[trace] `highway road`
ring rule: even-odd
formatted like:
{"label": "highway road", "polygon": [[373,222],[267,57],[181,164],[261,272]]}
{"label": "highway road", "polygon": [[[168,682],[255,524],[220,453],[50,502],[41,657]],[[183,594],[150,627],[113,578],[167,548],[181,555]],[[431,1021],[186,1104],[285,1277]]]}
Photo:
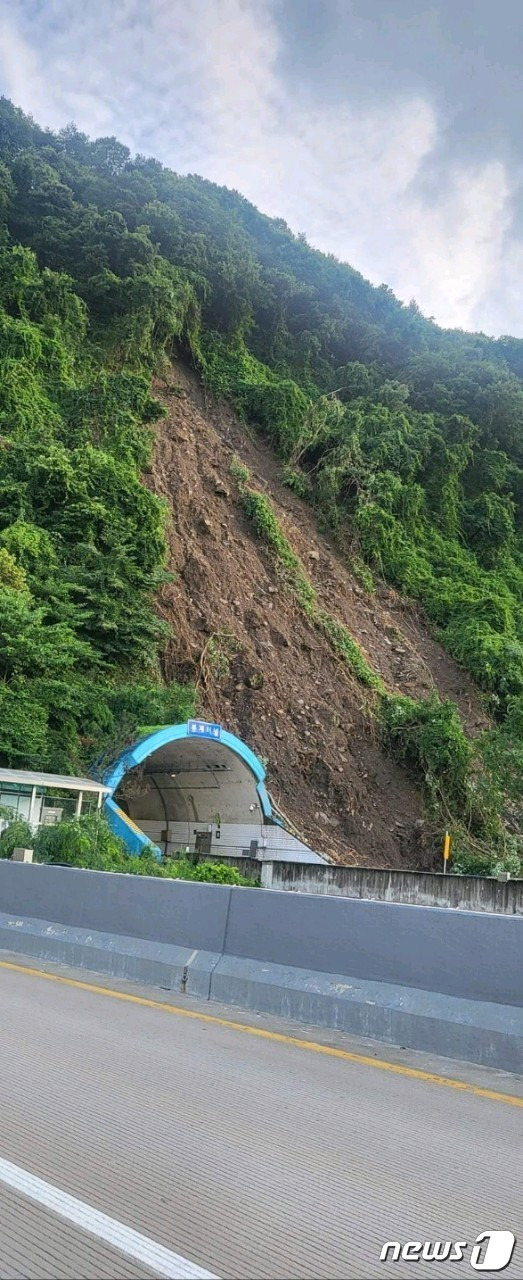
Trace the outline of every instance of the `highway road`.
{"label": "highway road", "polygon": [[[523,1214],[521,1190],[523,1079],[363,1043],[337,1033],[322,1033],[182,998],[179,994],[140,988],[36,962],[0,955],[0,1280],[164,1276],[201,1280],[210,1275],[225,1280],[281,1280],[285,1278],[426,1277],[463,1280],[476,1274],[469,1262],[471,1245],[483,1230],[511,1231],[519,1239],[504,1278],[523,1277]],[[464,1260],[453,1262],[379,1261],[384,1242],[467,1241]]]}

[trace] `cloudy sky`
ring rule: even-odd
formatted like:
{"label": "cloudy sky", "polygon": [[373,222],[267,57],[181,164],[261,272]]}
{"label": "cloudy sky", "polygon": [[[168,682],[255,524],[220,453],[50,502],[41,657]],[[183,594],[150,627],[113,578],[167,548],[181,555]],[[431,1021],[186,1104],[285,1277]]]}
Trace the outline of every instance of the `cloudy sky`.
{"label": "cloudy sky", "polygon": [[153,154],[180,173],[195,172],[239,190],[265,212],[285,218],[294,231],[304,231],[310,243],[349,261],[375,283],[387,282],[405,302],[414,297],[424,312],[444,324],[523,336],[523,213],[522,190],[523,114],[523,0],[83,0],[0,0],[0,90],[44,125],[57,129],[72,121],[91,136],[114,134],[136,151]]}

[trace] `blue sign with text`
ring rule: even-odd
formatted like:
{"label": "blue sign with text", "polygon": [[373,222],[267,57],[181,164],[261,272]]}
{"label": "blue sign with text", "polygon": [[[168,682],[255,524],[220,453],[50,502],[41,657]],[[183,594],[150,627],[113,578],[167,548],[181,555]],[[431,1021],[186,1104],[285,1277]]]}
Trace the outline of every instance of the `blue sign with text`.
{"label": "blue sign with text", "polygon": [[205,737],[215,739],[219,739],[221,735],[221,727],[216,724],[212,724],[196,720],[188,720],[188,734],[191,736]]}

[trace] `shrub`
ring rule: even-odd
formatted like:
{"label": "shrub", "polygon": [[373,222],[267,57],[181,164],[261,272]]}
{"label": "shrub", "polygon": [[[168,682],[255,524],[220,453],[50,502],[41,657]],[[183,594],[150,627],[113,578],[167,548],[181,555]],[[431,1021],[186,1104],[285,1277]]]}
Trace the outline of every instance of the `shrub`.
{"label": "shrub", "polygon": [[286,464],[281,468],[280,477],[283,484],[288,488],[294,492],[301,498],[308,499],[312,499],[312,488],[310,480],[304,472],[298,468]]}
{"label": "shrub", "polygon": [[229,469],[230,474],[237,482],[241,486],[247,483],[250,478],[250,472],[248,467],[237,455],[233,455],[230,462]]}
{"label": "shrub", "polygon": [[523,854],[520,840],[516,837],[506,837],[500,843],[500,848],[493,847],[487,851],[467,846],[466,839],[462,845],[458,845],[450,860],[450,872],[458,875],[494,876],[507,871],[511,876],[520,877],[523,872]]}
{"label": "shrub", "polygon": [[354,577],[363,589],[370,594],[374,594],[376,589],[374,579],[371,571],[368,565],[357,555],[351,565],[351,570]]}
{"label": "shrub", "polygon": [[306,613],[310,615],[316,602],[316,593],[306,574],[300,559],[294,551],[282,530],[271,503],[266,496],[252,489],[246,489],[243,494],[243,503],[244,509],[254,528],[257,535],[268,547],[272,555],[276,568],[282,575],[286,583]]}
{"label": "shrub", "polygon": [[449,865],[450,872],[455,875],[486,876],[492,876],[495,858],[492,853],[485,852],[463,848],[459,848],[453,852]]}
{"label": "shrub", "polygon": [[361,683],[376,691],[383,692],[385,688],[382,678],[372,669],[359,645],[353,638],[345,626],[325,612],[319,610],[316,616],[317,622],[327,637],[335,653],[342,658]]}
{"label": "shrub", "polygon": [[293,380],[281,380],[271,383],[261,384],[257,382],[245,388],[242,393],[243,406],[247,415],[263,429],[282,457],[289,459],[302,437],[303,425],[308,411],[309,403],[306,396]]}
{"label": "shrub", "polygon": [[3,830],[0,836],[0,858],[10,858],[15,848],[33,848],[34,838],[32,828],[26,820],[11,815],[10,811],[3,809],[0,813],[0,817],[4,817],[9,821],[9,825]]}
{"label": "shrub", "polygon": [[163,868],[164,874],[170,878],[201,882],[225,884],[230,885],[255,887],[257,882],[242,875],[236,867],[220,863],[204,862],[193,865],[185,855],[179,855],[176,859],[169,863]]}
{"label": "shrub", "polygon": [[58,863],[91,869],[121,871],[126,871],[129,858],[125,845],[111,830],[104,816],[97,813],[70,820],[65,820],[51,826],[40,827],[34,840],[34,854],[37,861],[45,863]]}
{"label": "shrub", "polygon": [[469,772],[472,756],[472,750],[464,733],[456,706],[450,701],[440,702],[436,696],[420,701],[397,695],[386,695],[381,699],[379,715],[384,742],[396,758],[413,769],[418,779],[423,781],[432,800],[443,800],[452,811],[468,815],[471,807],[471,795]]}

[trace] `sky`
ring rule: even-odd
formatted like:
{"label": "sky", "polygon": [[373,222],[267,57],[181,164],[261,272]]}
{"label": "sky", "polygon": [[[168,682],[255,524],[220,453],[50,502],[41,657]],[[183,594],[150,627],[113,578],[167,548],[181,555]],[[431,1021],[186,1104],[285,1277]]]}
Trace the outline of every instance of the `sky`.
{"label": "sky", "polygon": [[92,137],[114,135],[135,151],[155,156],[179,173],[195,173],[236,189],[269,215],[283,218],[312,245],[351,263],[375,284],[387,283],[405,303],[414,298],[423,311],[444,325],[523,337],[523,0],[88,0],[0,0],[0,90],[41,124],[57,130],[72,122]]}

